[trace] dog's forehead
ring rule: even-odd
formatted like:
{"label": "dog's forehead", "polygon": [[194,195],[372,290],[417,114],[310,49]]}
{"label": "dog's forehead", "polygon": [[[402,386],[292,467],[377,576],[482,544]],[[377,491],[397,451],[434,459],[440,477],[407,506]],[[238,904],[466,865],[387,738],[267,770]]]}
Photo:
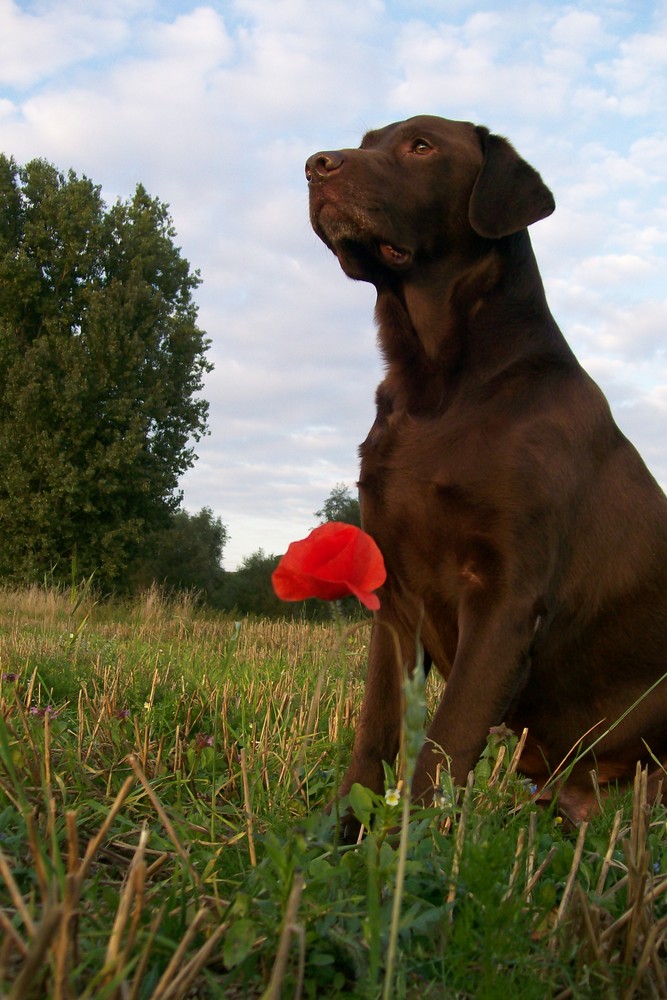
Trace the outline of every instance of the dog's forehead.
{"label": "dog's forehead", "polygon": [[361,142],[360,149],[371,149],[397,141],[405,137],[415,135],[420,132],[424,132],[426,137],[430,134],[445,138],[453,138],[474,128],[473,123],[451,120],[431,115],[418,115],[402,121],[390,124],[381,128],[372,130],[366,133]]}

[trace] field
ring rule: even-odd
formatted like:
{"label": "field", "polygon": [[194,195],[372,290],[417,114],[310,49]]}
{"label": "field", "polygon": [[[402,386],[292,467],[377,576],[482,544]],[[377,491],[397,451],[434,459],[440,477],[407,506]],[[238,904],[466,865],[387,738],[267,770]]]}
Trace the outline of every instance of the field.
{"label": "field", "polygon": [[[346,626],[231,620],[199,612],[192,601],[171,602],[154,590],[131,605],[97,604],[86,588],[70,592],[38,589],[0,593],[0,995],[7,998],[150,1000],[320,997],[423,998],[667,997],[667,817],[664,807],[647,808],[641,774],[632,793],[607,803],[599,818],[568,831],[556,811],[536,808],[514,764],[515,737],[495,736],[465,791],[445,787],[438,808],[410,812],[405,797],[395,805],[357,788],[353,806],[371,830],[355,848],[337,845],[335,817],[323,814],[347,759],[363,685],[368,623]],[[408,768],[418,725],[408,724],[406,738]],[[431,707],[437,691],[429,678],[425,699]]]}

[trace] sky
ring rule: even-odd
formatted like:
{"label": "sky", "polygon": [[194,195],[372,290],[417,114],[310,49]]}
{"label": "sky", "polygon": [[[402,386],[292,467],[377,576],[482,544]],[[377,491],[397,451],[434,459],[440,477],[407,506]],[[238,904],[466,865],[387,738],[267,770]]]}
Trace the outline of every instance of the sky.
{"label": "sky", "polygon": [[183,479],[184,505],[191,513],[209,506],[229,529],[223,564],[230,570],[260,548],[276,555],[318,523],[315,513],[338,483],[355,490],[358,448],[373,420],[375,386],[383,376],[373,325],[374,288],[348,279],[309,227],[304,162],[314,151],[357,146],[366,130],[422,113],[475,122],[509,138],[523,157],[539,170],[556,199],[556,213],[530,230],[552,312],[580,361],[602,387],[624,432],[632,439],[664,488],[667,477],[667,0],[591,0],[587,3],[532,0],[235,0],[197,3],[186,0],[0,0],[0,149],[22,164],[38,156],[100,184],[107,204],[131,197],[138,182],[169,207],[181,251],[203,278],[195,297],[215,368],[206,381],[210,433],[197,444],[198,461]]}

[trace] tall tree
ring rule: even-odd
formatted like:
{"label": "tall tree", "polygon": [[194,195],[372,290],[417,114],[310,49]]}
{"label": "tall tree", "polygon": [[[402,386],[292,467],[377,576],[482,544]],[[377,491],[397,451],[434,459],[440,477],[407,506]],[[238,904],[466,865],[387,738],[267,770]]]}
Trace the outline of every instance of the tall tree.
{"label": "tall tree", "polygon": [[323,508],[315,512],[321,523],[336,521],[353,524],[361,528],[360,504],[357,497],[353,497],[348,487],[342,483],[335,486],[323,504]]}
{"label": "tall tree", "polygon": [[178,479],[194,462],[193,444],[205,433],[208,404],[199,396],[204,376],[212,367],[204,357],[210,343],[197,325],[197,310],[191,296],[201,280],[173,243],[175,234],[167,208],[138,185],[134,196],[107,209],[98,186],[71,171],[66,176],[41,159],[18,168],[14,160],[0,155],[0,576],[32,581],[47,570],[67,577],[74,561],[82,574],[96,571],[103,585],[119,586],[151,533],[160,528],[179,505]]}

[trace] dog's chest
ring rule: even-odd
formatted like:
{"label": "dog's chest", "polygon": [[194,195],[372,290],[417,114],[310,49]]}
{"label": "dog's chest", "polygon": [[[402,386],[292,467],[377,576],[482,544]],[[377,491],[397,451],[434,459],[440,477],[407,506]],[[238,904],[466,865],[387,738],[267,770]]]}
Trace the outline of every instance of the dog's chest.
{"label": "dog's chest", "polygon": [[443,560],[464,558],[461,548],[467,538],[486,535],[502,516],[497,501],[504,494],[503,481],[508,474],[491,430],[474,421],[463,427],[461,421],[438,417],[424,419],[394,412],[387,416],[379,416],[361,449],[360,496],[364,526],[376,539],[384,552],[409,552],[409,562],[420,557],[422,568],[434,561],[437,552],[438,573],[443,573]]}

